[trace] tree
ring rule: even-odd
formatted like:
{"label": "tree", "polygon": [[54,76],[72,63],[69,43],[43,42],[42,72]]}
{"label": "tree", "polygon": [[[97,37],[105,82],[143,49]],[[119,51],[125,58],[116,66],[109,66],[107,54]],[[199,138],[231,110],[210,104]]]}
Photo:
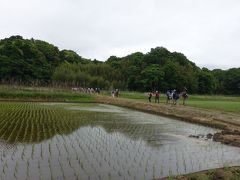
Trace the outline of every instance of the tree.
{"label": "tree", "polygon": [[229,69],[226,73],[224,78],[224,82],[223,82],[225,90],[226,90],[226,93],[231,94],[240,94],[240,68],[231,68],[233,69]]}
{"label": "tree", "polygon": [[162,87],[161,87],[164,76],[164,72],[160,69],[159,65],[155,64],[152,64],[144,69],[141,73],[142,78],[141,79],[143,90],[145,90],[149,91],[162,89]]}
{"label": "tree", "polygon": [[84,62],[84,61],[81,56],[80,56],[75,52],[71,50],[62,50],[60,53],[60,59],[61,59],[70,63],[77,63]]}
{"label": "tree", "polygon": [[199,87],[199,91],[197,91],[201,94],[205,94],[209,93],[211,94],[215,91],[216,87],[216,81],[213,75],[208,69],[204,68],[203,67],[202,71],[200,71],[198,78]]}
{"label": "tree", "polygon": [[32,84],[37,82],[43,86],[52,82],[65,85],[74,86],[81,86],[85,87],[92,86],[96,86],[107,89],[111,87],[123,90],[146,91],[157,89],[163,91],[170,89],[175,89],[182,90],[184,86],[188,88],[188,92],[192,93],[211,94],[209,93],[221,94],[240,94],[240,68],[234,68],[227,70],[215,70],[211,71],[205,68],[201,69],[192,62],[188,60],[184,54],[177,52],[171,52],[163,47],[152,48],[148,53],[144,54],[140,52],[136,52],[123,57],[110,56],[105,63],[96,59],[92,60],[83,58],[75,52],[71,50],[60,50],[54,45],[44,41],[32,39],[25,39],[20,36],[12,36],[12,37],[0,40],[0,80],[11,83],[13,82],[27,84]]}

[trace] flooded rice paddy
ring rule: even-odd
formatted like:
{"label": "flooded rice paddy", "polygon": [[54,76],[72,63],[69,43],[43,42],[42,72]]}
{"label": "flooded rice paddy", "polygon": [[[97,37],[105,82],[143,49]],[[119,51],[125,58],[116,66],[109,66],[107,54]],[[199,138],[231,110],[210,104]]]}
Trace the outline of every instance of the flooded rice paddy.
{"label": "flooded rice paddy", "polygon": [[208,140],[189,138],[190,133],[194,135],[212,133],[216,132],[217,130],[164,117],[109,105],[95,104],[75,104],[53,103],[9,103],[0,103],[0,179],[103,179],[149,179],[162,177],[170,175],[182,174],[220,167],[236,165],[240,165],[240,148],[228,146]]}

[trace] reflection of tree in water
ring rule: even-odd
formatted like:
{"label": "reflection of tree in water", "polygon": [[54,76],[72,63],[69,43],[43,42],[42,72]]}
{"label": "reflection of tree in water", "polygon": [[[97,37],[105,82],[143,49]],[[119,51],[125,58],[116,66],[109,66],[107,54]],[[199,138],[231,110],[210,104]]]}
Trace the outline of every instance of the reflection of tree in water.
{"label": "reflection of tree in water", "polygon": [[0,138],[7,143],[11,144],[16,143],[38,143],[44,140],[49,139],[58,134],[60,135],[64,134],[65,135],[69,134],[76,130],[80,127],[89,126],[100,126],[104,128],[108,133],[118,132],[123,134],[127,137],[136,140],[142,139],[152,146],[158,146],[164,143],[164,139],[166,138],[169,140],[170,137],[166,137],[162,132],[161,127],[157,126],[153,124],[144,124],[134,123],[126,117],[116,116],[116,113],[93,112],[87,111],[73,111],[66,110],[60,107],[48,106],[35,103],[0,103]]}
{"label": "reflection of tree in water", "polygon": [[[117,128],[113,131],[118,132],[119,132],[123,134],[129,138],[134,140],[138,140],[140,139],[144,141],[149,145],[153,147],[158,147],[164,144],[167,144],[165,143],[170,141],[169,140],[173,141],[177,141],[178,139],[174,137],[167,135],[158,131],[156,126],[152,125],[151,124],[148,128],[147,125],[141,124],[119,124]],[[108,127],[108,125],[103,125],[103,126],[106,130]],[[110,131],[112,131],[111,129]]]}
{"label": "reflection of tree in water", "polygon": [[124,116],[117,116],[116,114],[112,113],[101,113],[101,116],[94,116],[94,113],[90,112],[92,113],[88,113],[90,118],[88,119],[91,120],[86,123],[89,125],[96,126],[100,126],[104,128],[107,133],[114,133],[118,132],[133,140],[142,140],[146,142],[149,145],[153,147],[158,147],[170,141],[175,142],[179,140],[178,138],[165,134],[169,131],[165,127],[161,125],[151,124],[143,124],[131,121],[131,119]]}

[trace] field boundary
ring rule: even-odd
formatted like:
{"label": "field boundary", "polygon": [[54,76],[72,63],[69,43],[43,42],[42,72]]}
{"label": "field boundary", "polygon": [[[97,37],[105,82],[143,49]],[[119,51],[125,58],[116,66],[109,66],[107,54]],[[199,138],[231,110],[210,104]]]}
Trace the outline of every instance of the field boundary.
{"label": "field boundary", "polygon": [[180,105],[173,105],[159,104],[143,102],[129,99],[121,98],[115,98],[103,96],[97,96],[96,98],[96,102],[101,103],[115,105],[129,108],[146,112],[162,115],[164,116],[176,118],[183,121],[199,124],[210,127],[217,128],[224,130],[240,130],[240,115],[231,113],[225,113],[227,112],[222,113],[212,110],[205,110],[205,109]]}

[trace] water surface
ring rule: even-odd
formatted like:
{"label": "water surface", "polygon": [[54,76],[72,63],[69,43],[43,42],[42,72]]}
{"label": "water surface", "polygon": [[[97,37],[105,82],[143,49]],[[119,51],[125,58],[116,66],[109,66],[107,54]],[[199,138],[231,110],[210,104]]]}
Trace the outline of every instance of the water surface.
{"label": "water surface", "polygon": [[109,105],[95,104],[34,103],[1,103],[0,108],[0,179],[116,179],[149,179],[199,171],[213,168],[236,165],[240,165],[240,149],[235,147],[228,146],[208,140],[188,138],[189,135],[215,133],[217,129],[210,128],[155,115]]}

